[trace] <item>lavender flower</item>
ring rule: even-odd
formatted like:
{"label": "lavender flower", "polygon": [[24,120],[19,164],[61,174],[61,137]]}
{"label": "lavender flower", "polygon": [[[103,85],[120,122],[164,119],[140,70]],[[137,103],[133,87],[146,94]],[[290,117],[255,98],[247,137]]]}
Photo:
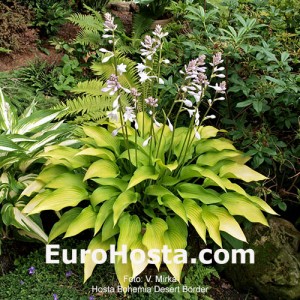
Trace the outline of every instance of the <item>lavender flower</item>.
{"label": "lavender flower", "polygon": [[136,116],[134,112],[134,108],[130,107],[126,107],[125,110],[125,112],[123,116],[124,118],[124,122],[128,121],[133,122],[136,118]]}
{"label": "lavender flower", "polygon": [[65,275],[66,275],[66,279],[67,278],[71,277],[73,273],[72,272],[70,269],[69,271],[67,271]]}
{"label": "lavender flower", "polygon": [[20,284],[23,285],[26,283],[22,280],[20,280]]}
{"label": "lavender flower", "polygon": [[160,40],[161,39],[169,34],[167,33],[169,32],[162,32],[162,28],[161,25],[157,24],[159,25],[156,25],[154,32],[153,30],[153,35],[157,36]]}
{"label": "lavender flower", "polygon": [[152,56],[156,53],[157,50],[160,45],[160,41],[154,38],[150,38],[152,37],[148,35],[146,35],[143,43],[142,41],[141,44],[144,48],[141,49],[141,54],[142,56],[146,56],[146,59],[151,60],[152,60]]}
{"label": "lavender flower", "polygon": [[58,300],[59,299],[57,294],[53,294],[53,300]]}
{"label": "lavender flower", "polygon": [[105,13],[104,16],[105,21],[104,24],[104,31],[107,32],[116,30],[117,26],[118,25],[114,24],[114,17],[109,13]]}
{"label": "lavender flower", "polygon": [[94,300],[95,298],[92,294],[90,297],[89,295],[89,300]]}
{"label": "lavender flower", "polygon": [[110,91],[109,95],[114,95],[121,87],[120,83],[118,81],[118,76],[117,76],[114,74],[112,74],[109,78],[106,83],[107,87],[103,88],[102,89],[103,92],[107,92]]}
{"label": "lavender flower", "polygon": [[158,106],[157,101],[158,103],[158,99],[155,98],[151,96],[151,97],[146,98],[145,100],[146,104],[152,107],[156,107]]}
{"label": "lavender flower", "polygon": [[31,275],[35,274],[36,269],[34,268],[36,267],[31,266],[28,270],[29,275]]}
{"label": "lavender flower", "polygon": [[216,83],[215,86],[208,85],[216,91],[216,93],[218,93],[225,94],[226,88],[226,82],[224,81],[223,80],[220,84]]}

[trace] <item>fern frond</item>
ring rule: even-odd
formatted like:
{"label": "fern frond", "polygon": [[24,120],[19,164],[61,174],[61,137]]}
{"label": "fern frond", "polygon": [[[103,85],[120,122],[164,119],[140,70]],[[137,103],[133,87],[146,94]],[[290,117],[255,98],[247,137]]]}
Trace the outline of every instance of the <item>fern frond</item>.
{"label": "fern frond", "polygon": [[101,45],[103,40],[101,34],[98,32],[90,30],[85,29],[80,31],[75,39],[75,42],[86,46],[88,45],[95,48],[95,47],[99,48],[99,45]]}
{"label": "fern frond", "polygon": [[141,14],[136,14],[133,19],[132,36],[133,44],[134,46],[137,42],[139,43],[141,38],[143,34],[150,30],[151,26],[154,20]]}
{"label": "fern frond", "polygon": [[82,82],[79,82],[76,87],[74,87],[71,91],[77,94],[83,93],[84,94],[94,96],[99,96],[103,95],[103,91],[102,93],[101,88],[102,90],[104,83],[96,79],[92,80],[90,80]]}
{"label": "fern frond", "polygon": [[92,120],[91,117],[98,119],[104,118],[106,115],[106,111],[110,110],[112,106],[113,99],[109,97],[99,96],[93,96],[87,95],[83,96],[70,100],[68,100],[64,103],[58,104],[60,105],[55,106],[55,110],[56,109],[64,110],[62,109],[69,108],[65,111],[63,111],[60,117],[77,116],[85,116],[86,119]]}
{"label": "fern frond", "polygon": [[93,15],[86,15],[79,13],[75,13],[70,16],[70,17],[66,18],[71,21],[73,24],[77,25],[83,29],[96,32],[103,29],[103,21],[100,15],[101,20]]}

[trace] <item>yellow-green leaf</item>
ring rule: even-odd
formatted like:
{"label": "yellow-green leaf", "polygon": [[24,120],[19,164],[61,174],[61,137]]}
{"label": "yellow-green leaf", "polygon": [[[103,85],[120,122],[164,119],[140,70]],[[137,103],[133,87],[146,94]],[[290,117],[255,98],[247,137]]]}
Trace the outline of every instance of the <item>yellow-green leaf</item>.
{"label": "yellow-green leaf", "polygon": [[199,200],[204,203],[207,204],[217,203],[222,201],[222,200],[217,192],[213,190],[205,189],[201,186],[197,184],[188,183],[178,184],[178,191],[181,197],[184,198],[190,198]]}
{"label": "yellow-green leaf", "polygon": [[231,178],[235,178],[240,179],[246,182],[256,181],[268,179],[265,176],[255,171],[249,167],[245,165],[239,164],[234,162],[226,165],[220,168],[220,176],[222,177]]}
{"label": "yellow-green leaf", "polygon": [[159,174],[157,174],[154,167],[152,166],[142,166],[135,171],[128,185],[127,189],[129,189],[135,186],[141,182],[145,180],[150,179],[156,180],[158,178]]}
{"label": "yellow-green leaf", "polygon": [[131,245],[137,241],[140,233],[141,233],[141,223],[139,218],[135,215],[131,216],[128,212],[122,215],[118,222],[119,229],[120,227],[120,232],[118,240],[117,249],[119,251],[121,251],[123,245],[126,245],[128,250],[130,249]]}
{"label": "yellow-green leaf", "polygon": [[220,223],[219,219],[218,218],[215,214],[211,213],[207,206],[203,204],[202,209],[202,217],[205,224],[207,228],[208,232],[210,236],[215,242],[215,243],[221,247],[222,247],[222,242],[219,229]]}
{"label": "yellow-green leaf", "polygon": [[169,208],[173,211],[186,223],[188,223],[188,221],[185,209],[181,200],[177,197],[173,195],[167,195],[163,196],[163,205]]}
{"label": "yellow-green leaf", "polygon": [[114,225],[116,225],[122,212],[131,204],[136,203],[138,199],[138,194],[130,190],[127,190],[119,195],[115,201],[113,206],[114,220]]}
{"label": "yellow-green leaf", "polygon": [[83,209],[79,207],[75,207],[64,213],[61,217],[59,221],[54,224],[49,235],[49,242],[50,242],[55,239],[55,238],[61,234],[66,232],[70,224],[80,213],[82,210]]}
{"label": "yellow-green leaf", "polygon": [[183,266],[183,263],[178,263],[174,262],[174,258],[178,253],[176,255],[175,250],[180,249],[184,249],[187,245],[187,237],[188,233],[186,224],[182,220],[181,218],[177,217],[172,218],[168,217],[166,221],[169,228],[164,232],[164,244],[169,248],[167,249],[172,249],[172,252],[168,254],[168,258],[170,262],[166,262],[167,267],[176,280],[180,282],[181,278],[181,274]]}
{"label": "yellow-green leaf", "polygon": [[73,207],[78,205],[81,201],[87,199],[88,197],[88,192],[84,189],[77,187],[72,186],[74,187],[67,187],[58,189],[54,191],[42,200],[30,213],[31,214],[39,213],[40,212],[46,210],[53,210],[58,211],[64,208],[69,206]]}
{"label": "yellow-green leaf", "polygon": [[112,212],[113,205],[115,201],[115,199],[111,199],[106,201],[101,205],[101,206],[96,218],[94,231],[94,235],[96,235],[101,228],[107,218]]}
{"label": "yellow-green leaf", "polygon": [[112,150],[117,154],[119,154],[119,149],[120,145],[119,140],[115,137],[103,127],[89,126],[83,126],[83,129],[86,135],[94,139],[96,143],[99,147],[107,148]]}
{"label": "yellow-green leaf", "polygon": [[73,236],[87,229],[94,228],[97,214],[91,205],[89,205],[89,206],[83,209],[80,213],[73,221],[69,226],[65,235],[64,238]]}
{"label": "yellow-green leaf", "polygon": [[204,242],[206,243],[206,226],[202,218],[202,210],[200,206],[193,200],[189,199],[184,199],[183,204],[185,208],[188,219]]}
{"label": "yellow-green leaf", "polygon": [[[115,239],[114,237],[108,240],[104,241],[103,242],[101,234],[99,234],[93,238],[89,244],[88,249],[91,252],[87,252],[85,256],[84,271],[84,283],[90,278],[96,265],[96,261],[95,263],[92,258],[92,253],[94,250],[101,249],[104,251],[108,251],[110,249],[110,245],[111,245],[115,244]],[[96,258],[98,261],[102,261],[103,257],[102,253],[101,252],[97,253]]]}
{"label": "yellow-green leaf", "polygon": [[244,196],[236,193],[230,193],[232,192],[221,195],[222,200],[221,204],[226,207],[230,214],[233,215],[240,215],[252,222],[258,222],[264,225],[268,226],[267,220],[266,219],[261,211],[257,206],[257,205],[252,202],[249,200]]}
{"label": "yellow-green leaf", "polygon": [[[152,249],[156,249],[160,250],[163,249],[164,243],[164,234],[168,227],[167,223],[163,220],[159,218],[153,218],[151,222],[146,224],[146,230],[142,240],[143,245],[149,250]],[[160,260],[156,265],[157,269],[159,270],[161,263],[162,257],[162,253],[160,252],[159,254]]]}
{"label": "yellow-green leaf", "polygon": [[87,148],[83,150],[76,154],[76,156],[82,155],[83,156],[93,156],[108,160],[115,161],[116,159],[114,154],[110,150],[102,148],[101,149],[93,148]]}
{"label": "yellow-green leaf", "polygon": [[207,208],[211,213],[212,213],[217,216],[220,222],[220,226],[218,230],[226,232],[237,239],[243,241],[243,242],[247,242],[246,238],[238,223],[234,218],[233,216],[229,214],[227,210],[224,208],[213,205],[207,206]]}
{"label": "yellow-green leaf", "polygon": [[67,173],[57,174],[57,177],[56,177],[49,182],[45,187],[48,188],[54,189],[63,188],[67,186],[77,186],[83,188],[85,188],[85,185],[83,181],[83,176],[80,174],[74,174],[69,172]]}
{"label": "yellow-green leaf", "polygon": [[94,191],[90,197],[91,204],[92,204],[94,208],[97,205],[102,202],[110,199],[110,198],[118,196],[120,194],[120,190],[117,189],[117,188],[110,186],[101,186],[94,190]]}
{"label": "yellow-green leaf", "polygon": [[114,178],[118,176],[119,174],[119,170],[117,165],[113,162],[108,160],[102,159],[100,159],[92,164],[87,171],[85,175],[84,180],[97,177],[100,178]]}

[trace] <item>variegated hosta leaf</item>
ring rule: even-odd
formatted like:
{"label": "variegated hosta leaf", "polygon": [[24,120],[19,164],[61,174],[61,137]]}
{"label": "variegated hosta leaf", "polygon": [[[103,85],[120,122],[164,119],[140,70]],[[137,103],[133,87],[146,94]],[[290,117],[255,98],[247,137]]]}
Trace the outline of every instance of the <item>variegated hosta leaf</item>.
{"label": "variegated hosta leaf", "polygon": [[[160,250],[163,249],[164,243],[164,234],[168,227],[167,223],[162,219],[160,218],[153,218],[151,222],[146,224],[146,230],[142,240],[143,245],[149,250],[152,249],[156,249]],[[158,270],[159,270],[161,264],[162,258],[162,253],[158,253],[160,258],[159,262],[155,264]]]}
{"label": "variegated hosta leaf", "polygon": [[17,117],[15,113],[11,104],[5,100],[1,87],[0,90],[0,128],[4,131],[8,133],[12,133],[13,127],[16,122]]}
{"label": "variegated hosta leaf", "polygon": [[[175,253],[175,250],[180,249],[184,250],[187,245],[187,237],[188,233],[186,224],[179,217],[175,216],[174,218],[168,217],[166,221],[169,228],[164,232],[164,243],[172,252],[168,254],[168,258],[170,262],[165,262],[169,270],[176,280],[180,283],[182,269],[184,264],[174,261],[175,257],[179,255]],[[185,261],[185,258],[181,258],[181,261]]]}
{"label": "variegated hosta leaf", "polygon": [[59,111],[51,110],[40,110],[42,111],[37,111],[33,113],[29,116],[20,120],[19,120],[18,124],[14,127],[12,132],[16,134],[23,134],[31,132],[33,132],[41,126],[54,120],[61,112],[59,109]]}
{"label": "variegated hosta leaf", "polygon": [[49,243],[61,234],[66,232],[69,226],[80,213],[81,213],[82,209],[82,208],[79,207],[75,207],[64,213],[61,217],[59,221],[54,224],[49,235]]}
{"label": "variegated hosta leaf", "polygon": [[45,243],[49,242],[48,241],[48,237],[44,232],[43,230],[38,224],[34,222],[32,218],[29,216],[24,215],[18,208],[13,206],[11,203],[6,203],[3,207],[1,211],[2,220],[5,225],[12,225],[16,227],[17,228],[23,229],[25,232],[32,233],[36,236],[34,237]]}

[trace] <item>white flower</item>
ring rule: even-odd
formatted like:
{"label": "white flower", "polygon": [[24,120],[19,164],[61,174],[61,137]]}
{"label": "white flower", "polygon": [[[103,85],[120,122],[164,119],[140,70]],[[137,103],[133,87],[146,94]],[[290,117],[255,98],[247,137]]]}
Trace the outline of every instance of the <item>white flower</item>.
{"label": "white flower", "polygon": [[225,78],[226,76],[223,74],[215,74],[215,77],[221,78]]}
{"label": "white flower", "polygon": [[119,131],[122,127],[122,126],[112,131],[112,135],[115,136],[117,135]]}
{"label": "white flower", "polygon": [[192,101],[191,101],[187,99],[186,99],[184,100],[183,101],[184,105],[188,107],[192,107],[193,105]]}
{"label": "white flower", "polygon": [[102,63],[105,63],[109,61],[114,55],[113,52],[111,55],[107,56],[106,56],[102,59]]}
{"label": "white flower", "polygon": [[162,125],[153,117],[153,120],[156,126],[159,127]]}
{"label": "white flower", "polygon": [[127,66],[125,64],[121,63],[120,65],[117,65],[117,71],[119,75],[121,75],[126,72],[126,70]]}
{"label": "white flower", "polygon": [[138,124],[136,120],[134,120],[134,126],[137,131],[138,129]]}
{"label": "white flower", "polygon": [[152,137],[153,136],[149,136],[143,143],[142,146],[145,147],[147,146],[149,142]]}
{"label": "white flower", "polygon": [[112,52],[104,48],[100,48],[99,51],[103,53],[112,53]]}
{"label": "white flower", "polygon": [[202,139],[201,138],[200,133],[196,130],[198,129],[194,128],[195,134],[195,138],[198,140]]}
{"label": "white flower", "polygon": [[171,63],[170,62],[170,60],[166,59],[165,59],[161,61],[164,63],[167,64]]}
{"label": "white flower", "polygon": [[186,109],[186,110],[189,114],[190,119],[194,114],[196,110],[194,109]]}
{"label": "white flower", "polygon": [[158,79],[159,83],[159,84],[163,85],[164,84],[164,80],[161,78]]}
{"label": "white flower", "polygon": [[216,86],[212,86],[210,85],[208,86],[212,88],[218,93],[224,94],[226,90],[226,82],[224,81],[220,83],[220,86],[217,82],[215,85]]}
{"label": "white flower", "polygon": [[209,106],[212,106],[212,99],[208,99],[207,101],[208,101]]}
{"label": "white flower", "polygon": [[118,107],[113,110],[107,113],[107,115],[111,121],[115,121],[118,122],[119,115],[118,112]]}
{"label": "white flower", "polygon": [[221,101],[225,100],[225,97],[218,97],[220,98],[216,98],[215,101],[219,101],[217,100]]}
{"label": "white flower", "polygon": [[173,128],[174,130],[173,126],[170,121],[168,117],[167,119],[168,123],[168,126],[171,132],[173,132]]}
{"label": "white flower", "polygon": [[136,68],[138,72],[139,73],[144,71],[144,70],[148,67],[141,63],[138,63],[136,67]]}
{"label": "white flower", "polygon": [[150,80],[151,79],[151,75],[150,77],[146,72],[143,71],[139,73],[140,79],[139,81],[142,83],[143,83],[147,80]]}
{"label": "white flower", "polygon": [[114,100],[113,105],[113,107],[114,109],[119,108],[119,101],[120,95]]}
{"label": "white flower", "polygon": [[210,116],[206,116],[204,120],[210,119],[214,119],[217,117],[214,115],[208,115]]}
{"label": "white flower", "polygon": [[125,112],[123,116],[124,118],[124,122],[128,121],[133,122],[136,118],[136,116],[134,112],[134,108],[130,107],[126,107],[125,110]]}

